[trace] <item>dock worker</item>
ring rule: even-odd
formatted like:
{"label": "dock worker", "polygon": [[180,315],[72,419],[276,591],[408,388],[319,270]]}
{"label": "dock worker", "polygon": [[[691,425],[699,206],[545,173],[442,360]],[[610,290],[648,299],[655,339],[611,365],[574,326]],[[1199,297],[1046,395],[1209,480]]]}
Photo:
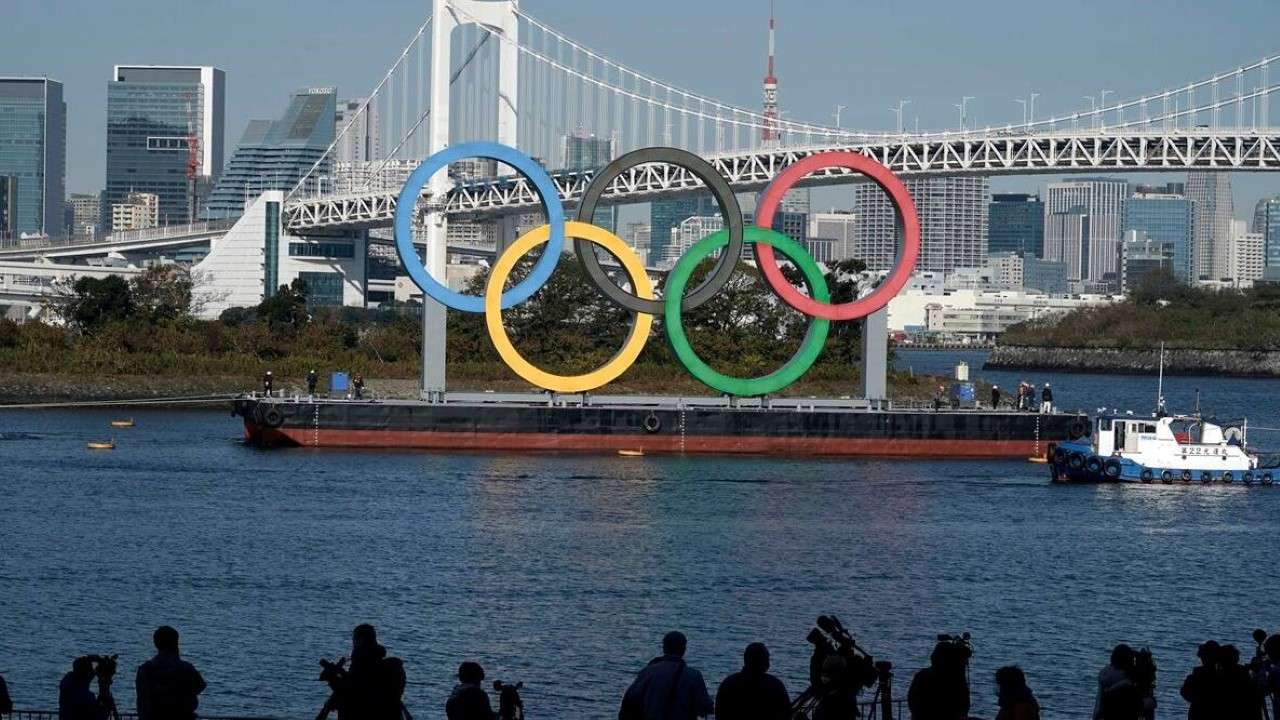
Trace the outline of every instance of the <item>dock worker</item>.
{"label": "dock worker", "polygon": [[308,391],[308,394],[314,396],[315,394],[318,381],[318,375],[315,369],[311,369],[308,374],[306,379]]}
{"label": "dock worker", "polygon": [[998,409],[1000,403],[1001,395],[998,385],[993,385],[991,391],[992,409]]}
{"label": "dock worker", "polygon": [[354,395],[355,399],[362,399],[365,382],[362,374],[358,373],[353,380],[352,384],[354,391]]}
{"label": "dock worker", "polygon": [[1053,412],[1053,395],[1050,384],[1046,382],[1041,393],[1041,403],[1040,412],[1047,414]]}
{"label": "dock worker", "polygon": [[270,397],[272,393],[274,380],[272,371],[267,371],[263,379],[263,391],[265,396]]}

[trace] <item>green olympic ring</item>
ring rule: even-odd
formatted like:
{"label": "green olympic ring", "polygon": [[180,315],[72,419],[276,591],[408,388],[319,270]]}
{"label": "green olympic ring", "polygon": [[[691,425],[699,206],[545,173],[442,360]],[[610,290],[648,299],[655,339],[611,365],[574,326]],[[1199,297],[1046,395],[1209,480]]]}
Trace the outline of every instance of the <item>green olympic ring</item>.
{"label": "green olympic ring", "polygon": [[[824,348],[831,321],[819,318],[812,319],[800,348],[782,367],[764,376],[753,378],[738,378],[718,372],[700,358],[690,344],[684,330],[680,313],[684,291],[695,269],[702,260],[729,243],[728,231],[722,230],[701,239],[688,250],[669,273],[664,293],[664,320],[667,338],[674,353],[691,375],[712,389],[735,396],[760,396],[779,391],[800,378],[815,362]],[[762,243],[777,249],[796,264],[803,275],[810,297],[825,304],[829,299],[829,292],[821,268],[801,244],[778,232],[755,226],[747,226],[744,230],[746,241],[752,244]]]}

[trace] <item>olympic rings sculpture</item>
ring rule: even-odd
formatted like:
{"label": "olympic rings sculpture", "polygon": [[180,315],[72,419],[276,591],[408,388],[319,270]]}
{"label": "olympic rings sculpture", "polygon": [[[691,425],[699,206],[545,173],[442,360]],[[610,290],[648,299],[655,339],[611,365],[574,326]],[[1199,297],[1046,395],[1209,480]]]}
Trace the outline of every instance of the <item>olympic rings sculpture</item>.
{"label": "olympic rings sculpture", "polygon": [[[824,346],[831,321],[856,320],[884,308],[909,280],[920,254],[920,227],[916,209],[906,186],[886,167],[865,155],[843,151],[822,152],[805,157],[783,170],[761,194],[754,225],[745,225],[738,201],[727,180],[708,161],[681,149],[660,147],[640,149],[623,155],[596,174],[584,192],[575,221],[567,221],[552,178],[535,160],[511,147],[495,143],[477,142],[454,145],[429,157],[409,176],[398,198],[394,225],[397,253],[410,278],[430,298],[452,309],[485,314],[486,329],[499,355],[514,373],[533,385],[556,392],[586,392],[615,380],[635,362],[647,342],[655,317],[662,316],[666,336],[676,357],[691,375],[715,391],[736,396],[758,396],[777,392],[800,378],[818,358]],[[492,159],[513,167],[529,181],[546,211],[547,223],[522,235],[496,257],[482,297],[455,292],[431,275],[413,248],[412,223],[419,195],[432,176],[452,163],[472,156]],[[858,172],[876,183],[888,194],[895,212],[903,249],[885,281],[868,296],[837,305],[832,304],[821,267],[800,243],[770,228],[785,192],[809,174],[834,170]],[[613,304],[634,314],[630,330],[620,350],[603,366],[578,376],[555,375],[535,366],[520,355],[504,329],[501,312],[529,298],[546,284],[561,258],[566,238],[572,238],[575,252],[589,279]],[[677,166],[701,180],[716,198],[726,228],[701,239],[680,258],[668,276],[665,296],[658,300],[640,257],[617,235],[590,222],[604,192],[627,169],[651,162]],[[799,350],[781,368],[761,377],[741,378],[719,373],[698,357],[685,334],[681,314],[710,300],[730,280],[745,243],[753,246],[764,281],[784,303],[812,318]],[[527,277],[506,291],[502,290],[519,259],[541,245],[547,246]],[[616,284],[601,266],[593,247],[601,247],[618,260],[629,280],[630,292]],[[774,251],[782,253],[800,270],[809,295],[803,294],[784,277]],[[713,270],[695,289],[685,292],[696,266],[716,252],[721,251]]]}

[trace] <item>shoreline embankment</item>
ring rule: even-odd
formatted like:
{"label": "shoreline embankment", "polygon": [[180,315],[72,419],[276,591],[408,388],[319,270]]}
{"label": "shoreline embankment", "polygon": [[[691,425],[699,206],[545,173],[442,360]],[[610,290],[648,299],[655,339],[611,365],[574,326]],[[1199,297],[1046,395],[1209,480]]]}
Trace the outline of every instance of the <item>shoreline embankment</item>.
{"label": "shoreline embankment", "polygon": [[[1002,345],[992,348],[983,369],[1150,375],[1159,372],[1161,352],[1158,348],[1095,348]],[[1254,351],[1219,349],[1194,349],[1173,348],[1164,350],[1164,373],[1171,375],[1199,375],[1270,378],[1280,378],[1280,351]]]}

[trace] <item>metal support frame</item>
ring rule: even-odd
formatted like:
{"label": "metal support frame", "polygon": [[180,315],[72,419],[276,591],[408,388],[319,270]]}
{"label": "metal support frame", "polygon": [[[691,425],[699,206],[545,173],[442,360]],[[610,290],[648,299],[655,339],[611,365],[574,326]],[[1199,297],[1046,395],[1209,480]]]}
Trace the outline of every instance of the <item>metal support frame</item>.
{"label": "metal support frame", "polygon": [[888,308],[883,308],[863,318],[861,365],[861,396],[867,400],[877,404],[887,402],[888,342]]}
{"label": "metal support frame", "polygon": [[[511,41],[502,43],[499,51],[498,124],[498,142],[513,146],[517,145],[518,99],[518,35],[519,21],[517,0],[433,0],[433,13],[430,90],[431,94],[430,115],[427,121],[428,155],[441,151],[450,145],[450,127],[451,49],[454,30],[463,25],[477,24]],[[443,402],[446,389],[447,308],[423,294],[422,398],[426,400]],[[427,213],[424,224],[426,244],[424,262],[427,272],[443,281],[447,271],[447,212]],[[432,198],[445,198],[454,187],[446,171],[441,171],[432,178],[426,189]],[[394,213],[395,200],[385,206]]]}

